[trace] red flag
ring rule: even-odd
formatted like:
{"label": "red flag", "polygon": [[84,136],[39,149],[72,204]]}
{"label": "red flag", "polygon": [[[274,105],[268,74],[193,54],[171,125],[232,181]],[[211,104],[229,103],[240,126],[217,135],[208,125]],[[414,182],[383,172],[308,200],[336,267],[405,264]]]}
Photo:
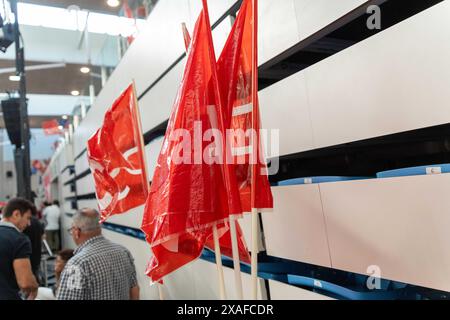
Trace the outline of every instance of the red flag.
{"label": "red flag", "polygon": [[[211,228],[215,223],[227,220],[230,212],[237,213],[241,212],[237,187],[234,184],[235,193],[229,191],[230,184],[224,180],[223,165],[214,161],[206,162],[203,158],[204,153],[210,156],[212,161],[223,155],[223,150],[220,146],[222,138],[211,137],[210,141],[202,141],[203,134],[224,126],[217,115],[220,111],[217,106],[213,83],[214,60],[212,60],[212,44],[209,34],[210,30],[206,14],[202,11],[196,25],[181,86],[172,113],[152,183],[144,214],[142,228],[153,251],[153,256],[146,273],[153,281],[157,281],[169,273],[192,261],[200,256],[207,237],[211,232]],[[192,136],[191,143],[186,143]]]}
{"label": "red flag", "polygon": [[148,181],[144,159],[142,136],[134,85],[130,85],[115,102],[111,108],[106,112],[103,125],[88,141],[88,158],[90,167],[93,174],[102,222],[112,215],[123,213],[144,203],[148,194]]}
{"label": "red flag", "polygon": [[[134,14],[128,3],[128,0],[124,2],[123,7],[125,17],[130,19],[134,19]],[[135,40],[134,36],[130,36],[126,39],[128,40],[128,44],[130,44]],[[136,27],[136,20],[134,23]]]}
{"label": "red flag", "polygon": [[[221,254],[231,258],[233,257],[232,245],[230,227],[229,222],[217,224],[217,228],[219,237],[219,242]],[[238,250],[241,262],[250,263],[251,258],[245,240],[242,230],[238,221],[235,219],[237,237],[238,245]],[[186,51],[188,51],[191,44],[191,38],[188,30],[185,23],[183,23],[182,26],[183,37],[184,39]],[[213,238],[210,234],[204,246],[213,251],[215,250],[215,246]]]}
{"label": "red flag", "polygon": [[[235,134],[231,147],[235,162],[235,172],[240,191],[242,211],[251,212],[252,208],[263,209],[273,208],[273,199],[267,175],[267,168],[265,162],[261,160],[264,156],[262,145],[259,141],[260,119],[257,95],[257,82],[253,83],[253,79],[257,77],[257,66],[254,58],[257,54],[256,43],[252,42],[254,16],[252,4],[252,0],[244,0],[240,10],[218,62],[218,73],[224,105],[227,111],[227,128],[232,129]],[[253,128],[256,133],[255,140],[256,149],[253,154],[257,160],[251,161],[252,147],[251,135],[238,134]],[[252,202],[252,166],[255,171],[253,190],[254,198]]]}
{"label": "red flag", "polygon": [[60,126],[58,121],[56,120],[58,119],[55,119],[51,120],[42,122],[42,127],[44,131],[45,135],[58,135],[62,133],[62,132],[59,127]]}

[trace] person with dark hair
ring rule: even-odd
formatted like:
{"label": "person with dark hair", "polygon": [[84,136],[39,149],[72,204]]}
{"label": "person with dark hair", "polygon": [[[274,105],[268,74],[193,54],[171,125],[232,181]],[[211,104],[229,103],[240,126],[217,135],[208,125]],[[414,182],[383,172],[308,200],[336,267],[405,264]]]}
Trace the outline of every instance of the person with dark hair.
{"label": "person with dark hair", "polygon": [[42,241],[44,233],[44,226],[37,217],[37,210],[34,208],[31,219],[30,224],[23,232],[30,239],[32,248],[31,262],[33,273],[39,282],[39,270],[41,261],[42,249]]}
{"label": "person with dark hair", "polygon": [[33,274],[30,259],[32,251],[30,239],[22,233],[30,224],[32,213],[35,209],[34,205],[26,199],[18,198],[14,198],[7,203],[3,211],[3,218],[0,224],[0,300],[22,300],[21,291],[25,298],[32,300],[36,297],[38,286],[35,276]]}

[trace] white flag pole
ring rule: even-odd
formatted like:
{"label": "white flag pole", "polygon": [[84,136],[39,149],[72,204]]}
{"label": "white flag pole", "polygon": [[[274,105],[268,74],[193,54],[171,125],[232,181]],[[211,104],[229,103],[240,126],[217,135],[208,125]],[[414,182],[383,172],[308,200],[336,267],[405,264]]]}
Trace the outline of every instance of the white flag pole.
{"label": "white flag pole", "polygon": [[238,300],[244,300],[243,294],[242,279],[241,274],[240,263],[240,259],[238,246],[237,231],[236,225],[237,221],[236,217],[233,214],[230,218],[230,233],[232,244],[232,250],[233,260],[234,272],[236,291]]}
{"label": "white flag pole", "polygon": [[[135,122],[137,126],[138,133],[138,137],[136,137],[139,148],[142,156],[141,161],[142,159],[142,170],[144,190],[146,195],[148,195],[149,191],[148,165],[147,158],[146,160],[145,146],[143,138],[143,134],[142,127],[140,112],[138,102],[135,80],[133,78],[132,83],[134,99],[134,108],[133,117]],[[162,285],[159,282],[157,285],[159,293],[160,300],[164,300],[164,297]]]}
{"label": "white flag pole", "polygon": [[[257,255],[259,250],[258,245],[258,212],[256,206],[256,167],[259,155],[259,132],[254,132],[252,135],[252,161],[251,170],[252,182],[251,186],[252,222],[251,270],[252,292],[252,299],[256,301],[258,290],[257,284],[258,282],[257,278],[258,270],[258,259]],[[258,15],[257,0],[252,0],[253,25],[252,40],[252,48],[253,52],[252,57],[252,107],[253,105],[252,114],[252,129],[254,130],[256,126],[258,108],[257,110],[258,100],[258,58],[257,45]]]}
{"label": "white flag pole", "polygon": [[223,269],[221,251],[220,249],[219,238],[217,227],[217,223],[215,223],[213,227],[213,236],[214,240],[215,252],[216,263],[219,281],[219,286],[220,298],[221,300],[225,300],[227,299],[225,286]]}

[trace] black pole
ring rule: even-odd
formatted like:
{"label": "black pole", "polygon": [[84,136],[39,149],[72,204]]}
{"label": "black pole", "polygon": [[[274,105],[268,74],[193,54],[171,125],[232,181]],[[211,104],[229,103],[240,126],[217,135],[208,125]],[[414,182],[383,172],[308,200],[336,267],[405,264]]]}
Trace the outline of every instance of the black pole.
{"label": "black pole", "polygon": [[21,179],[22,183],[18,185],[18,195],[32,201],[31,184],[31,176],[30,149],[29,142],[30,138],[29,123],[27,102],[26,95],[26,84],[25,65],[24,50],[23,46],[21,47],[17,5],[17,0],[11,0],[10,3],[12,12],[15,17],[14,29],[15,33],[16,65],[16,73],[20,78],[20,86],[19,90],[20,100],[20,106],[19,110],[20,114],[20,129],[22,146],[16,153],[21,153],[23,161],[22,168],[16,165],[18,180]]}

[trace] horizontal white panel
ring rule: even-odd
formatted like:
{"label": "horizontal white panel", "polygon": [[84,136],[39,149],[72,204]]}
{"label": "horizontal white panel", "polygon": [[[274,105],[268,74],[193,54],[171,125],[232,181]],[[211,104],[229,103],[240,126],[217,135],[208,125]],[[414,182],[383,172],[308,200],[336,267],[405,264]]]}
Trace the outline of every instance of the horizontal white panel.
{"label": "horizontal white panel", "polygon": [[97,201],[96,199],[90,199],[88,200],[79,200],[77,201],[79,210],[80,209],[87,208],[93,208],[97,210],[98,210],[98,206]]}
{"label": "horizontal white panel", "polygon": [[[314,142],[313,140],[311,119],[308,106],[308,102],[305,79],[303,73],[298,73],[263,90],[259,94],[262,125],[262,129],[273,130],[279,130],[279,150],[273,148],[269,148],[269,139],[266,143],[265,149],[270,158],[279,155],[283,155],[313,149]],[[275,138],[274,143],[278,142]]]}
{"label": "horizontal white panel", "polygon": [[365,0],[342,0],[338,1],[318,0],[292,0],[294,1],[299,33],[299,38],[302,40],[312,35],[340,18],[351,11],[369,1]]}
{"label": "horizontal white panel", "polygon": [[447,40],[450,36],[450,26],[448,18],[450,11],[450,2],[444,1],[439,4],[337,54],[305,70],[316,148],[339,144],[446,123],[450,121],[450,111],[448,104],[450,93],[446,84],[450,82],[450,44]]}
{"label": "horizontal white panel", "polygon": [[178,64],[160,81],[139,101],[139,104],[142,122],[143,132],[147,132],[168,119],[177,93],[178,88],[181,82],[184,65],[186,59],[182,59],[184,60]]}
{"label": "horizontal white panel", "polygon": [[293,286],[283,283],[276,281],[269,280],[269,286],[270,290],[271,300],[335,300],[331,298],[311,291],[310,291]]}
{"label": "horizontal white panel", "polygon": [[294,4],[294,0],[275,1],[271,0],[259,0],[258,25],[258,38],[259,42],[258,51],[259,64],[266,62],[277,55],[299,42],[299,33],[296,14]]}
{"label": "horizontal white panel", "polygon": [[450,174],[367,180],[322,184],[320,187],[329,239],[332,264],[333,268],[366,274],[370,266],[379,266],[381,273],[381,277],[427,287],[450,291],[450,279],[447,274],[450,267],[450,253],[448,249],[448,231],[450,227],[450,196]]}
{"label": "horizontal white panel", "polygon": [[[219,300],[220,298],[218,273],[216,264],[205,261],[199,259],[192,263],[192,268],[194,283],[194,287],[196,288],[195,295],[195,300]],[[227,299],[232,300],[237,300],[238,297],[235,284],[234,275],[234,269],[225,267],[223,269]],[[245,273],[241,273],[244,299],[247,300],[251,299],[251,276]],[[261,286],[259,281],[258,284],[258,300],[262,300]]]}
{"label": "horizontal white panel", "polygon": [[125,213],[121,214],[117,214],[110,217],[107,221],[107,222],[116,224],[130,227],[140,229],[144,212],[144,205],[140,206],[132,209]]}
{"label": "horizontal white panel", "polygon": [[75,171],[76,175],[78,175],[84,172],[88,169],[89,169],[89,165],[87,156],[87,152],[85,152],[79,158],[75,160]]}
{"label": "horizontal white panel", "polygon": [[148,171],[149,181],[152,181],[157,162],[161,149],[164,138],[165,137],[159,137],[150,142],[145,148]]}
{"label": "horizontal white panel", "polygon": [[94,177],[90,174],[76,181],[77,195],[79,196],[88,194],[96,192],[95,191],[95,186],[93,178]]}
{"label": "horizontal white panel", "polygon": [[319,189],[319,185],[298,185],[300,186],[278,187],[272,188],[274,200],[274,207],[273,212],[263,213],[263,225],[266,244],[266,249],[268,254],[274,256],[322,266],[331,267],[325,223],[322,208]]}

